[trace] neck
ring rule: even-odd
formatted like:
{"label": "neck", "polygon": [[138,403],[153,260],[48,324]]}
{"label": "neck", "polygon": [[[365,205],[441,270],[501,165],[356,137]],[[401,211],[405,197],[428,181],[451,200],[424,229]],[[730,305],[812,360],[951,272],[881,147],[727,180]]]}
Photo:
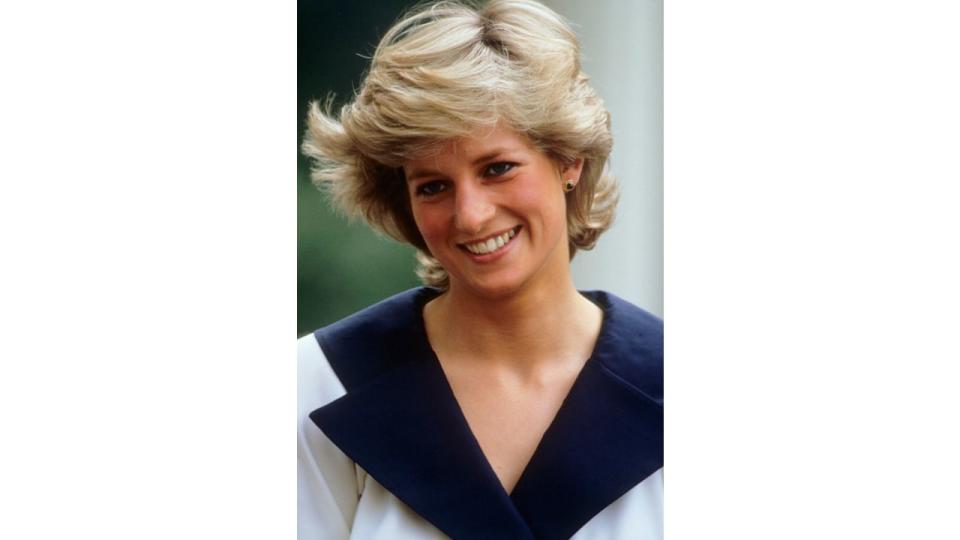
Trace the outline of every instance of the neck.
{"label": "neck", "polygon": [[432,345],[456,357],[468,357],[474,360],[526,371],[561,360],[582,361],[588,357],[603,319],[601,310],[577,292],[568,274],[560,286],[530,288],[504,297],[488,298],[475,295],[453,284],[452,288],[426,306],[424,313]]}

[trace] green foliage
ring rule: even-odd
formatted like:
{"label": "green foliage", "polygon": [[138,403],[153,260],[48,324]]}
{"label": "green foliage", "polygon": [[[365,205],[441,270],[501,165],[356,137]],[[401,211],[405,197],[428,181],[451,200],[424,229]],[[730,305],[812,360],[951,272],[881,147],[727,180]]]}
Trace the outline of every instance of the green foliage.
{"label": "green foliage", "polygon": [[361,223],[349,223],[330,209],[325,197],[309,181],[307,162],[299,152],[308,102],[335,93],[337,105],[352,98],[354,88],[359,86],[367,61],[363,56],[369,56],[380,36],[399,15],[414,2],[408,1],[352,2],[334,1],[308,2],[301,0],[298,5],[298,263],[298,337],[398,292],[417,285],[413,248],[376,235]]}
{"label": "green foliage", "polygon": [[298,190],[298,336],[330,323],[395,293],[417,285],[418,281],[414,273],[414,249],[375,234],[362,223],[347,223],[344,218],[331,211],[323,195],[304,179]]}

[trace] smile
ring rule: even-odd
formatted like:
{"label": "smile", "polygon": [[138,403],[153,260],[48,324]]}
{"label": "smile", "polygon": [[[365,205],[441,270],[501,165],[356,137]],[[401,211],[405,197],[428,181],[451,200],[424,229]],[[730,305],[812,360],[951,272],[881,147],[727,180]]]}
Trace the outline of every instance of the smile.
{"label": "smile", "polygon": [[495,252],[511,242],[516,235],[520,227],[519,226],[498,235],[492,236],[486,239],[470,243],[460,244],[461,247],[474,254],[479,255],[483,255]]}

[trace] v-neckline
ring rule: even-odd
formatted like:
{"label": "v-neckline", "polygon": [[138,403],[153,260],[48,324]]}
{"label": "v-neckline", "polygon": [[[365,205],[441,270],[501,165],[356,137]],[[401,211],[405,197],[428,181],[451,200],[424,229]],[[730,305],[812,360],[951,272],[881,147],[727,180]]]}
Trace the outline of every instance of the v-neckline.
{"label": "v-neckline", "polygon": [[310,413],[310,418],[336,446],[388,491],[450,537],[457,539],[567,539],[598,513],[662,466],[662,323],[656,318],[606,292],[587,292],[583,294],[604,310],[604,324],[590,359],[585,364],[511,493],[507,494],[479,446],[425,337],[421,307],[439,291],[421,288],[394,297],[314,334],[347,394]]}
{"label": "v-neckline", "polygon": [[559,406],[545,429],[541,434],[536,446],[525,464],[512,489],[508,491],[497,474],[488,456],[480,443],[479,439],[468,421],[462,405],[456,394],[440,359],[430,340],[426,327],[425,309],[427,304],[440,296],[443,292],[433,289],[429,289],[437,294],[420,296],[415,304],[417,309],[416,318],[418,325],[417,331],[430,353],[428,361],[432,364],[432,368],[438,371],[444,383],[444,387],[449,397],[456,405],[459,419],[470,436],[470,441],[475,450],[482,458],[486,473],[493,476],[504,495],[512,500],[513,493],[524,479],[530,466],[536,459],[541,450],[544,439],[564,410],[570,395],[590,363],[593,362],[593,357],[607,324],[608,318],[606,310],[589,296],[579,291],[578,293],[600,309],[602,314],[600,329],[589,356],[578,371]]}

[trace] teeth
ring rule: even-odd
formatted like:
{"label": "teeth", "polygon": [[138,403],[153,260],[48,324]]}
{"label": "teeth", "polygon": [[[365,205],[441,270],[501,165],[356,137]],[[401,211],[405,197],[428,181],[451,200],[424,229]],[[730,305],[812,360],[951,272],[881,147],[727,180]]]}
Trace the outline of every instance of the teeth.
{"label": "teeth", "polygon": [[466,244],[465,247],[471,252],[475,254],[488,254],[502,247],[512,239],[516,233],[514,229],[511,230],[498,236],[479,242],[471,244]]}

